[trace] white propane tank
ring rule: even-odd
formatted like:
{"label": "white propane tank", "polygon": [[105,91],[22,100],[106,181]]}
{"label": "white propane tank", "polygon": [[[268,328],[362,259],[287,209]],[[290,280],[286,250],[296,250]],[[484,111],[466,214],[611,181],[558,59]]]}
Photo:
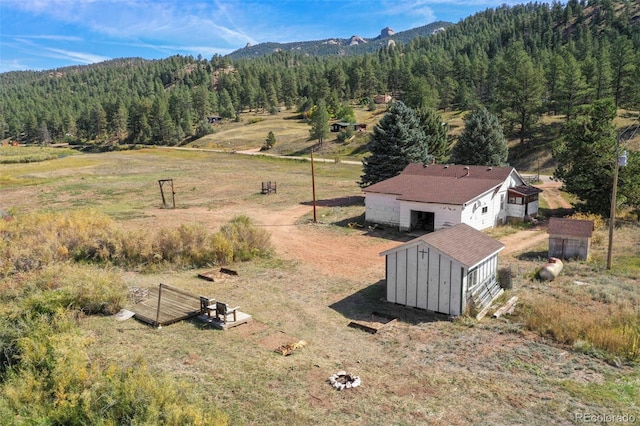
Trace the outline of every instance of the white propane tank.
{"label": "white propane tank", "polygon": [[563,268],[563,262],[557,258],[551,257],[545,265],[540,269],[539,274],[540,278],[547,281],[551,281],[555,279],[559,275]]}

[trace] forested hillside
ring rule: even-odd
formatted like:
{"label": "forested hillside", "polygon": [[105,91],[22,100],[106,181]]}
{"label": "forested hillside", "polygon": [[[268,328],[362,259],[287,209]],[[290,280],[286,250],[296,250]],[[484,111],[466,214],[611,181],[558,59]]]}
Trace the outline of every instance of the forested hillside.
{"label": "forested hillside", "polygon": [[317,57],[287,52],[274,53],[260,58],[235,60],[217,55],[210,59],[175,55],[163,60],[121,59],[88,66],[72,67],[42,72],[13,72],[0,74],[0,138],[11,137],[27,143],[62,141],[102,141],[153,144],[174,144],[211,132],[207,119],[210,114],[232,119],[242,111],[260,109],[276,112],[279,105],[306,110],[322,99],[333,112],[343,103],[364,100],[380,93],[390,93],[410,106],[465,110],[482,106],[499,115],[507,133],[525,142],[531,140],[541,114],[557,114],[569,119],[595,100],[611,96],[619,108],[638,109],[640,102],[640,8],[639,2],[599,0],[581,1],[573,0],[565,4],[531,4],[487,10],[468,18],[436,35],[418,38],[395,47],[385,47],[372,54],[338,57]]}

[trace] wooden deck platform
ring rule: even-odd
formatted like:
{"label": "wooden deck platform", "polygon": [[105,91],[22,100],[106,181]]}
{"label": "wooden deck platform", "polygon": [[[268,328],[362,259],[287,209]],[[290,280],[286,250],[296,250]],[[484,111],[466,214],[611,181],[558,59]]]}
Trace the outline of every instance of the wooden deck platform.
{"label": "wooden deck platform", "polygon": [[200,300],[199,296],[194,295],[179,289],[161,283],[157,288],[153,288],[149,290],[149,297],[130,307],[131,311],[135,312],[134,317],[141,321],[157,327],[166,325],[201,315]]}
{"label": "wooden deck platform", "polygon": [[217,329],[224,330],[240,325],[244,324],[252,320],[252,316],[246,313],[237,310],[236,317],[236,321],[230,320],[228,319],[226,323],[224,323],[220,320],[213,317],[210,317],[205,314],[199,315],[198,319],[208,324]]}
{"label": "wooden deck platform", "polygon": [[134,317],[139,320],[152,326],[159,327],[192,318],[196,317],[217,329],[223,330],[252,321],[251,315],[240,311],[236,311],[236,320],[228,319],[226,323],[216,318],[207,316],[202,310],[199,296],[165,284],[161,284],[156,288],[150,289],[146,298],[128,308],[130,311],[134,312]]}

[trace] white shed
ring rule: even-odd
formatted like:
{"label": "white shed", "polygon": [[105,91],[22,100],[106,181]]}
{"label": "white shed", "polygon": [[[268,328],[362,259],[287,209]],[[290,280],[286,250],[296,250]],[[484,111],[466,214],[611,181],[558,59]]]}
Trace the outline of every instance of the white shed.
{"label": "white shed", "polygon": [[421,236],[397,247],[380,253],[386,257],[386,299],[390,302],[455,316],[463,314],[472,300],[476,308],[480,310],[489,305],[502,291],[498,283],[498,253],[504,248],[504,244],[465,224],[459,224],[454,226]]}

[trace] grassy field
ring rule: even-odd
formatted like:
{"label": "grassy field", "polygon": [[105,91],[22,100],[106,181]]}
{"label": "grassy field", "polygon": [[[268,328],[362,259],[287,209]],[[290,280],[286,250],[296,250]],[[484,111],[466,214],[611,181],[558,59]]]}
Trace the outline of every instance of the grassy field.
{"label": "grassy field", "polygon": [[[614,268],[606,271],[606,230],[596,231],[591,262],[569,262],[560,278],[548,284],[534,277],[546,255],[544,244],[499,260],[512,270],[513,286],[500,301],[516,295],[521,299],[514,315],[499,319],[459,319],[452,321],[384,302],[384,266],[377,253],[407,237],[390,230],[370,230],[362,222],[363,208],[357,183],[361,170],[360,166],[333,162],[315,164],[320,223],[310,223],[311,181],[309,162],[211,152],[152,149],[135,151],[81,155],[36,163],[3,165],[0,174],[1,191],[0,210],[19,215],[29,211],[65,212],[90,208],[107,214],[127,229],[154,230],[198,222],[214,232],[236,214],[244,214],[272,233],[276,248],[274,257],[229,265],[240,275],[211,282],[197,279],[198,269],[167,269],[148,274],[104,266],[119,275],[126,285],[149,288],[163,283],[228,302],[253,316],[254,322],[226,331],[216,331],[195,319],[155,329],[133,320],[119,322],[109,315],[78,317],[82,333],[90,339],[89,358],[100,364],[129,365],[133,360],[144,359],[152,372],[173,375],[195,391],[203,402],[228,414],[231,424],[425,424],[448,425],[481,424],[573,424],[579,415],[633,415],[640,419],[640,370],[636,360],[621,353],[600,349],[588,340],[589,330],[580,332],[580,325],[606,322],[623,308],[635,313],[640,302],[640,229],[637,224],[620,223],[615,235]],[[368,319],[374,311],[395,317],[399,320],[375,335],[348,326],[350,321]],[[340,369],[361,376],[362,387],[341,392],[333,389],[326,379]],[[162,208],[157,179],[174,178],[176,209]],[[280,345],[304,341],[306,345],[287,358],[274,352]],[[267,137],[262,130],[253,135],[237,136],[237,149]],[[260,183],[267,180],[278,182],[278,194],[260,195]],[[546,330],[531,321],[550,314]],[[245,131],[253,125],[239,123],[236,132]],[[563,326],[568,337],[558,338]],[[363,227],[347,227],[348,223],[360,223]],[[292,245],[294,239],[302,239],[302,245]]]}
{"label": "grassy field", "polygon": [[[299,113],[284,110],[280,113],[274,115],[266,113],[243,113],[241,122],[232,122],[216,127],[214,133],[189,144],[192,147],[214,149],[228,151],[260,148],[266,139],[269,131],[273,131],[276,138],[276,145],[268,152],[271,154],[292,156],[309,155],[311,147],[315,146],[318,140],[309,140],[309,134],[310,126],[306,121],[298,117]],[[368,141],[366,134],[356,133],[353,139],[344,143],[336,141],[337,133],[330,133],[323,146],[315,149],[318,155],[337,160],[344,159],[357,160],[363,157],[367,152],[362,148]],[[384,107],[380,106],[376,111],[369,111],[361,107],[355,107],[354,111],[359,122],[367,124],[369,133],[385,111]]]}

